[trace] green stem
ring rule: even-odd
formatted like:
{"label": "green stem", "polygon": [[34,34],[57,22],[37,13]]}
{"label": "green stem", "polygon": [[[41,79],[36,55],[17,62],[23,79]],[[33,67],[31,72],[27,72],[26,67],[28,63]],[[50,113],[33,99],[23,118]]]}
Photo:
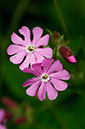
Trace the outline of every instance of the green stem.
{"label": "green stem", "polygon": [[57,12],[59,17],[60,22],[65,33],[68,39],[70,39],[69,33],[64,20],[62,13],[57,0],[53,0],[54,4],[56,7]]}
{"label": "green stem", "polygon": [[47,31],[50,35],[52,38],[52,33],[47,27],[46,29]]}
{"label": "green stem", "polygon": [[55,44],[54,53],[54,59],[57,60],[58,60],[58,55],[59,43],[60,42],[56,41],[53,43]]}
{"label": "green stem", "polygon": [[57,45],[54,50],[55,50],[54,57],[55,61],[57,58]]}

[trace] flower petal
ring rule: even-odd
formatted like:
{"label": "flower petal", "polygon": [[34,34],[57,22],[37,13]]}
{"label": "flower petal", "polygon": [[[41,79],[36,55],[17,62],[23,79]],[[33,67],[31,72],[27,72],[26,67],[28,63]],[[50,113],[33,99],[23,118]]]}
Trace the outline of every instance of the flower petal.
{"label": "flower petal", "polygon": [[48,34],[46,35],[41,38],[35,43],[35,47],[37,48],[41,46],[46,46],[48,43],[49,39],[49,35]]}
{"label": "flower petal", "polygon": [[2,121],[5,115],[5,111],[2,109],[0,109],[0,123]]}
{"label": "flower petal", "polygon": [[42,63],[35,63],[37,64],[33,64],[32,67],[35,71],[36,71],[41,75],[43,72],[42,67],[41,69]]}
{"label": "flower petal", "polygon": [[58,91],[63,91],[67,88],[68,84],[66,82],[62,81],[58,80],[60,79],[51,78],[50,82],[51,82]]}
{"label": "flower petal", "polygon": [[46,93],[46,83],[42,83],[38,91],[38,96],[41,101],[43,101],[45,99]]}
{"label": "flower petal", "polygon": [[47,47],[45,48],[38,48],[37,47],[36,52],[43,56],[47,58],[51,58],[53,54],[53,52],[51,48]]}
{"label": "flower petal", "polygon": [[33,84],[40,80],[39,76],[38,78],[36,77],[33,78],[29,79],[23,84],[23,87],[25,87]]}
{"label": "flower petal", "polygon": [[30,54],[27,54],[26,58],[23,63],[18,67],[22,70],[28,67],[30,63],[31,65],[35,63],[36,63],[35,53],[34,55],[34,53]]}
{"label": "flower petal", "polygon": [[30,31],[28,27],[24,26],[20,29],[19,28],[19,32],[23,35],[24,35],[26,43],[27,43],[27,45],[31,43],[30,36]]}
{"label": "flower petal", "polygon": [[31,68],[25,68],[23,71],[23,72],[28,73],[34,74],[35,76],[39,76],[40,74],[36,71]]}
{"label": "flower petal", "polygon": [[58,71],[60,72],[50,74],[50,76],[54,78],[66,80],[70,79],[70,75],[69,74],[66,70],[61,70],[63,71]]}
{"label": "flower petal", "polygon": [[21,63],[24,57],[26,56],[27,52],[23,51],[23,52],[16,54],[15,55],[10,57],[10,61],[15,64],[17,64]]}
{"label": "flower petal", "polygon": [[56,71],[60,71],[64,68],[63,67],[59,60],[58,60],[54,62],[51,66],[48,71],[48,74],[52,73]]}
{"label": "flower petal", "polygon": [[36,56],[37,63],[41,63],[43,59],[45,59],[42,55],[38,54],[35,50],[35,58]]}
{"label": "flower petal", "polygon": [[72,55],[68,57],[68,61],[71,63],[76,63],[76,58]]}
{"label": "flower petal", "polygon": [[7,52],[10,56],[11,55],[21,52],[25,50],[25,47],[20,46],[16,45],[11,45],[7,48]]}
{"label": "flower petal", "polygon": [[31,65],[37,62],[36,58],[35,53],[31,53],[33,54],[30,54],[30,61]]}
{"label": "flower petal", "polygon": [[54,59],[48,58],[49,59],[45,59],[42,61],[44,73],[45,71],[47,74],[47,72],[51,66],[52,62],[53,64]]}
{"label": "flower petal", "polygon": [[32,43],[34,44],[39,40],[42,35],[43,31],[40,27],[35,27],[35,29],[34,27],[32,31],[33,33],[33,38]]}
{"label": "flower petal", "polygon": [[5,126],[0,124],[0,129],[7,129]]}
{"label": "flower petal", "polygon": [[18,67],[22,70],[28,67],[30,62],[30,55],[28,53],[24,61],[23,62],[23,63]]}
{"label": "flower petal", "polygon": [[47,82],[46,85],[48,98],[51,100],[56,99],[57,95],[58,97],[58,93],[57,90],[50,84],[52,83]]}
{"label": "flower petal", "polygon": [[12,36],[11,34],[11,39],[13,43],[18,44],[24,46],[26,46],[26,42],[23,40],[22,39],[22,38],[18,36],[18,35],[13,32]]}
{"label": "flower petal", "polygon": [[35,96],[38,88],[41,82],[42,81],[39,81],[35,83],[30,86],[26,91],[27,94],[31,96]]}

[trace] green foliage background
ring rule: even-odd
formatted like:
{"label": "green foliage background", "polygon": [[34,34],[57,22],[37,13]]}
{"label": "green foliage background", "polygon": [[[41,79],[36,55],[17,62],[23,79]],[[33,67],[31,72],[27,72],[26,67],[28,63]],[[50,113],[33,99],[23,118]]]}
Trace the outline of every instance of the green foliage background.
{"label": "green foliage background", "polygon": [[[7,122],[6,126],[10,129],[29,129],[65,129],[85,129],[85,0],[50,0],[4,0],[6,1],[0,0],[0,99],[3,97],[4,96],[8,96],[19,104],[21,108],[23,107],[24,103],[29,104],[31,109],[32,109],[32,114],[28,113],[30,110],[27,113],[28,118],[28,122],[24,123],[20,125],[14,125],[13,120],[14,118]],[[44,29],[44,34],[48,33],[46,30],[47,28],[53,32],[53,31],[57,31],[61,34],[64,34],[66,40],[70,40],[71,42],[69,46],[72,50],[77,60],[77,64],[70,64],[64,61],[62,58],[60,59],[64,67],[64,68],[68,70],[71,76],[71,78],[67,83],[69,84],[68,88],[64,91],[63,92],[59,92],[58,98],[56,100],[50,101],[46,96],[46,99],[42,102],[36,97],[31,97],[27,95],[26,96],[25,90],[28,88],[23,88],[22,85],[26,80],[32,76],[33,75],[23,73],[18,67],[20,66],[12,64],[9,60],[9,57],[6,52],[8,47],[10,43],[11,45],[11,34],[14,32],[18,34],[18,29],[22,27],[22,26],[26,26],[30,28],[32,31],[33,27],[38,26]],[[2,104],[0,100],[0,107],[4,107],[6,111],[8,107],[6,107]],[[25,110],[23,110],[23,114],[26,114]]]}

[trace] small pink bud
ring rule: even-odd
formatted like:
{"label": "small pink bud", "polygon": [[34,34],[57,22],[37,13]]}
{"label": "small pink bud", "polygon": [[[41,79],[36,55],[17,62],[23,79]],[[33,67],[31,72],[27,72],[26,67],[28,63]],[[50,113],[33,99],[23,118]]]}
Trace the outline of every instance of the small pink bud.
{"label": "small pink bud", "polygon": [[59,49],[59,51],[61,55],[64,59],[66,61],[70,63],[76,63],[76,61],[75,56],[74,58],[72,51],[71,53],[71,49],[70,51],[66,46],[61,46]]}
{"label": "small pink bud", "polygon": [[19,107],[18,106],[18,104],[9,98],[7,97],[3,97],[2,99],[2,103],[8,107],[15,108]]}

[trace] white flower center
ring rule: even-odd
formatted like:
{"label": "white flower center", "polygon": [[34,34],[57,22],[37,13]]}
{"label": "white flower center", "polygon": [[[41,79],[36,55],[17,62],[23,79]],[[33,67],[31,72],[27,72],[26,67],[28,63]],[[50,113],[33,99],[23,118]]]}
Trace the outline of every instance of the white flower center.
{"label": "white flower center", "polygon": [[41,78],[42,82],[46,82],[50,80],[50,77],[45,73],[41,75]]}
{"label": "white flower center", "polygon": [[30,53],[34,52],[35,48],[35,46],[33,45],[29,45],[26,47],[26,51],[29,53]]}

